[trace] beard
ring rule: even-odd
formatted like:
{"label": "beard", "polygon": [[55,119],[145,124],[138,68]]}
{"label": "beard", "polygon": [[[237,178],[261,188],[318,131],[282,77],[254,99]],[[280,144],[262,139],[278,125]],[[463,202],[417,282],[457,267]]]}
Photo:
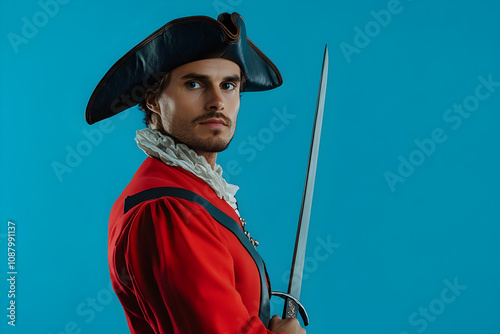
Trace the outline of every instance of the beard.
{"label": "beard", "polygon": [[[192,128],[184,126],[185,125],[174,121],[167,132],[166,129],[165,123],[161,132],[162,132],[170,136],[177,142],[184,143],[198,154],[206,152],[207,153],[217,153],[225,150],[228,146],[234,137],[235,123],[231,121],[228,117],[218,112],[211,112],[194,119],[191,123]],[[192,129],[196,129],[198,123],[211,118],[221,118],[226,124],[227,128],[222,130],[220,129],[204,129],[203,132],[207,132],[209,133],[202,136]]]}
{"label": "beard", "polygon": [[180,140],[182,142],[192,149],[197,152],[201,152],[216,153],[224,151],[229,145],[232,140],[234,133],[229,139],[225,139],[218,137],[218,136],[221,131],[217,130],[213,130],[213,136],[207,139],[203,139],[195,137],[194,136],[188,139]]}

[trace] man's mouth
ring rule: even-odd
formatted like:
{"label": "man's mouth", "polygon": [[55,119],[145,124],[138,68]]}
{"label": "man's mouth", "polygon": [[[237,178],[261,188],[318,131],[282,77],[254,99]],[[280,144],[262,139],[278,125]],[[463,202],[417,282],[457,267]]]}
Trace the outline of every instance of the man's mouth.
{"label": "man's mouth", "polygon": [[227,125],[225,121],[219,118],[211,118],[200,122],[200,124],[211,128],[215,128],[218,129],[226,127]]}

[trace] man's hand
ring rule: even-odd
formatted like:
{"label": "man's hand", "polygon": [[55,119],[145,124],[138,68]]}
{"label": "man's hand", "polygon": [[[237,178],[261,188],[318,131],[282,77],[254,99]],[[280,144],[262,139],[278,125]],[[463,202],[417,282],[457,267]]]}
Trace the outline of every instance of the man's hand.
{"label": "man's hand", "polygon": [[269,326],[269,330],[276,332],[280,332],[290,334],[306,334],[305,329],[301,327],[298,320],[293,318],[285,319],[281,319],[281,316],[275,315],[270,319]]}

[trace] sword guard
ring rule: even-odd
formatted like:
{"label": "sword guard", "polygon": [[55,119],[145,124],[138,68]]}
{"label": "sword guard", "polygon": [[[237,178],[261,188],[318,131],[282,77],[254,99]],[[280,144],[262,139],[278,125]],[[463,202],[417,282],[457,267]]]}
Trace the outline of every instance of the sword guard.
{"label": "sword guard", "polygon": [[[289,304],[293,309],[296,305],[298,307],[298,312],[301,316],[305,327],[309,324],[309,319],[306,311],[304,307],[298,299],[287,293],[276,291],[270,291],[271,296],[276,296],[281,298],[285,300],[285,305],[284,310],[290,310]],[[286,312],[282,318],[297,318],[297,310],[294,309],[290,312]]]}

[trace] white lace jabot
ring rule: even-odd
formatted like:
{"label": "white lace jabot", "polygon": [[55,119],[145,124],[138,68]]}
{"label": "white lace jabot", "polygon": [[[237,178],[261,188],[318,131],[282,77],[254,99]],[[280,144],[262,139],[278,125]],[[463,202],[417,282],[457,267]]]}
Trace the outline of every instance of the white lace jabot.
{"label": "white lace jabot", "polygon": [[183,143],[175,143],[173,138],[158,131],[147,128],[136,131],[136,141],[138,145],[148,156],[159,159],[166,164],[170,166],[178,166],[194,174],[206,182],[215,192],[219,198],[223,199],[238,213],[236,202],[235,195],[239,187],[226,182],[222,175],[222,169],[220,165],[216,164],[213,169],[203,156],[196,154],[196,152]]}

